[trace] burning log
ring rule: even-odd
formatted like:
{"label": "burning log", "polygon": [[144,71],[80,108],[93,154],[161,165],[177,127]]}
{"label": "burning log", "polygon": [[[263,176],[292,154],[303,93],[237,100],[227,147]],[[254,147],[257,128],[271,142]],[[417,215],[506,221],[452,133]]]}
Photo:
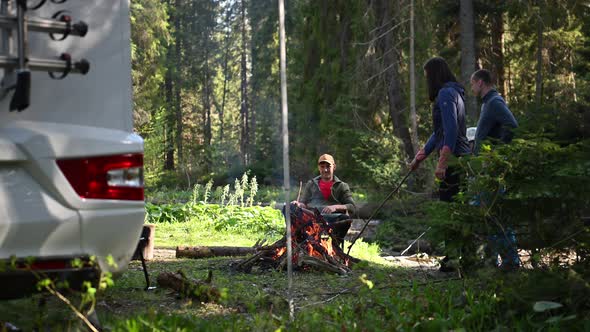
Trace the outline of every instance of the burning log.
{"label": "burning log", "polygon": [[[333,230],[338,227],[348,227],[352,220],[344,220],[328,223],[317,209],[313,211],[291,205],[290,209],[292,245],[292,261],[294,266],[300,269],[314,269],[334,273],[345,274],[351,271],[350,264],[360,261],[344,253],[339,245],[341,240],[334,236]],[[246,272],[250,272],[254,266],[258,266],[262,269],[268,269],[272,268],[282,270],[287,266],[287,241],[286,236],[271,245],[265,246],[258,246],[256,252],[253,256],[238,263],[235,269]]]}
{"label": "burning log", "polygon": [[207,280],[199,280],[188,278],[180,269],[177,273],[165,272],[159,274],[157,278],[157,283],[162,287],[172,289],[178,292],[181,296],[195,299],[201,302],[213,302],[218,301],[221,295],[218,289],[211,285],[212,277],[212,272],[209,271]]}

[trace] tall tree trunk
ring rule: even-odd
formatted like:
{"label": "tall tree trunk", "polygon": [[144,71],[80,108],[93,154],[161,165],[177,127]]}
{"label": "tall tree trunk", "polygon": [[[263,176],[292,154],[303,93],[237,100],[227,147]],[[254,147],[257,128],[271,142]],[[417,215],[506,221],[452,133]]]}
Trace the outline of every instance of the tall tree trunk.
{"label": "tall tree trunk", "polygon": [[497,80],[497,87],[500,93],[508,100],[507,89],[505,85],[506,80],[505,79],[504,54],[504,22],[502,10],[499,10],[496,15],[492,15],[491,20],[492,65],[491,69]]}
{"label": "tall tree trunk", "polygon": [[208,27],[205,36],[205,42],[204,40],[205,48],[205,82],[203,90],[203,96],[204,110],[203,114],[205,155],[205,161],[206,171],[208,172],[212,169],[211,146],[212,135],[211,122],[211,82],[209,64],[209,41],[210,35]]}
{"label": "tall tree trunk", "polygon": [[509,59],[506,63],[507,71],[508,69],[506,85],[507,87],[507,92],[506,90],[507,95],[505,96],[507,96],[506,100],[508,101],[510,97],[511,96],[512,96],[513,87],[512,84],[512,75],[510,61]]}
{"label": "tall tree trunk", "polygon": [[248,151],[249,147],[249,120],[248,97],[247,65],[247,50],[246,17],[246,0],[241,0],[241,43],[241,76],[240,93],[241,103],[240,107],[241,123],[241,133],[240,148],[243,165],[249,165],[249,159]]}
{"label": "tall tree trunk", "polygon": [[572,87],[572,95],[574,103],[576,103],[578,102],[576,90],[576,80],[574,67],[573,62],[573,55],[570,54],[569,58],[570,70],[570,80]]}
{"label": "tall tree trunk", "polygon": [[344,2],[339,2],[340,24],[340,73],[344,72],[348,67],[349,63],[349,58],[348,54],[351,50],[350,40],[351,32],[351,19],[346,7],[347,5],[346,1],[342,1]]}
{"label": "tall tree trunk", "polygon": [[[461,82],[465,87],[469,86],[471,74],[477,69],[476,64],[475,36],[474,21],[473,0],[460,0],[460,14],[461,36]],[[465,100],[466,112],[468,116],[468,123],[474,123],[478,120],[477,104],[476,97],[468,93]]]}
{"label": "tall tree trunk", "polygon": [[219,109],[219,118],[220,122],[219,139],[220,143],[223,143],[224,137],[224,117],[226,101],[227,91],[227,87],[229,79],[228,65],[229,61],[230,43],[230,36],[231,32],[230,25],[231,15],[232,9],[230,8],[226,14],[226,29],[227,29],[225,37],[225,49],[223,63],[223,75],[224,79],[223,83],[222,100],[221,106]]}
{"label": "tall tree trunk", "polygon": [[[167,66],[164,83],[165,91],[166,108],[165,135],[165,158],[163,168],[165,170],[174,170],[175,167],[174,162],[174,138],[175,116],[173,104],[173,89],[172,64],[173,60],[172,51],[172,45],[170,42],[167,46],[166,60]],[[170,15],[168,23],[172,23],[174,19],[172,15]],[[165,0],[166,5],[170,8],[170,0]]]}
{"label": "tall tree trunk", "polygon": [[414,0],[410,0],[410,5],[410,63],[409,67],[410,85],[410,114],[411,132],[412,144],[415,150],[417,150],[418,144],[418,127],[417,123],[416,102],[416,95],[415,72],[415,41],[414,18]]}
{"label": "tall tree trunk", "polygon": [[535,102],[537,110],[541,107],[542,92],[543,74],[542,72],[543,68],[543,36],[544,24],[541,15],[543,12],[543,0],[539,0],[539,12],[537,16],[537,60],[536,77]]}
{"label": "tall tree trunk", "polygon": [[[165,133],[165,159],[163,169],[166,170],[173,170],[175,166],[174,165],[174,134],[175,118],[173,110],[174,110],[172,101],[173,97],[172,86],[172,77],[171,66],[169,66],[166,72],[164,85],[165,89],[166,110]],[[170,52],[170,46],[169,49]]]}
{"label": "tall tree trunk", "polygon": [[181,43],[181,35],[180,31],[181,23],[181,18],[180,14],[181,10],[181,0],[175,0],[175,16],[174,20],[175,32],[175,58],[177,74],[175,78],[174,90],[175,94],[176,124],[176,142],[178,158],[178,162],[180,166],[183,166],[183,156],[182,141],[183,121],[181,100],[182,78],[182,74]]}
{"label": "tall tree trunk", "polygon": [[405,108],[404,101],[401,94],[401,88],[399,80],[398,65],[398,53],[393,49],[395,46],[394,35],[394,31],[390,31],[395,25],[391,17],[390,0],[379,0],[375,13],[381,17],[377,22],[381,28],[377,30],[377,36],[385,35],[376,41],[383,57],[384,65],[381,67],[386,68],[384,72],[384,76],[386,84],[389,113],[392,121],[394,133],[402,142],[404,152],[409,160],[413,158],[415,154],[415,149],[413,145],[409,129],[407,123],[407,119],[402,115]]}

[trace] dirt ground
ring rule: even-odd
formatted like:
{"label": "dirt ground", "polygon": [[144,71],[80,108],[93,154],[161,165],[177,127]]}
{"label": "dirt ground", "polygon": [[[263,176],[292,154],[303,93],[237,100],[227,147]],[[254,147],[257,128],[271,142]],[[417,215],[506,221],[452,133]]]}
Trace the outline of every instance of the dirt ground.
{"label": "dirt ground", "polygon": [[[155,313],[173,316],[187,316],[203,318],[255,312],[283,305],[287,296],[287,280],[285,271],[265,270],[254,270],[250,273],[236,272],[231,265],[245,257],[218,257],[203,259],[176,259],[175,248],[155,248],[153,259],[147,261],[150,283],[155,289],[147,291],[142,267],[140,261],[132,261],[127,270],[115,280],[115,284],[98,295],[96,306],[99,319],[108,327],[128,318]],[[376,287],[388,290],[410,286],[416,282],[420,284],[457,279],[455,274],[439,272],[437,260],[424,254],[405,256],[385,256],[380,264],[363,261],[356,264],[351,273],[344,275],[314,271],[294,271],[291,294],[296,310],[316,306],[321,306],[343,297],[354,297],[363,286],[361,279],[372,280]],[[70,324],[77,321],[71,310],[55,297],[39,294],[32,299],[24,299],[4,302],[0,304],[0,322],[10,322],[26,330],[31,330],[35,321],[43,321],[43,325],[55,328],[50,330],[61,330],[65,323]],[[159,286],[156,279],[161,273],[182,271],[191,278],[203,280],[211,270],[213,276],[213,286],[228,293],[226,300],[216,303],[199,303],[180,297],[178,292]],[[42,298],[47,304],[42,307],[38,305]],[[72,301],[77,298],[73,294]]]}
{"label": "dirt ground", "polygon": [[[438,261],[443,257],[431,256],[425,253],[419,253],[417,254],[401,256],[387,255],[383,255],[382,258],[389,263],[387,266],[394,267],[414,269],[422,272],[434,277],[438,277],[448,275],[445,273],[438,273],[439,264]],[[171,248],[154,248],[154,256],[151,262],[168,262],[177,260],[175,256],[175,249]]]}

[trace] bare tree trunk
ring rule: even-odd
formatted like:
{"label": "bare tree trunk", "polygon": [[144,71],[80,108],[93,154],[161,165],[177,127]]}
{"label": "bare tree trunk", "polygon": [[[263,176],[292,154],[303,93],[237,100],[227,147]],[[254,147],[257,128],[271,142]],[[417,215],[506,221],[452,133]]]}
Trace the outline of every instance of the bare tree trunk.
{"label": "bare tree trunk", "polygon": [[175,58],[177,74],[175,78],[175,82],[174,86],[175,96],[176,122],[176,134],[175,132],[178,158],[178,163],[182,168],[183,162],[182,135],[183,127],[183,121],[181,100],[182,78],[182,74],[181,65],[182,61],[181,56],[181,37],[180,33],[181,19],[180,15],[181,7],[181,0],[176,0],[175,2],[176,12],[174,22],[176,32],[175,41]]}
{"label": "bare tree trunk", "polygon": [[172,104],[172,77],[171,70],[172,69],[168,68],[165,77],[164,87],[165,87],[166,110],[165,135],[165,157],[163,169],[166,170],[172,170],[175,168],[174,161],[174,123],[175,119]]}
{"label": "bare tree trunk", "polygon": [[210,35],[208,27],[207,29],[205,39],[205,82],[203,90],[204,96],[203,94],[204,110],[203,114],[204,134],[205,156],[205,163],[207,172],[212,168],[211,147],[212,134],[211,123],[211,84],[209,64],[209,41]]}
{"label": "bare tree trunk", "polygon": [[506,98],[508,98],[507,94],[507,89],[505,85],[504,51],[504,24],[503,13],[499,12],[491,17],[491,31],[492,53],[492,72],[497,79],[497,87],[500,93]]}
{"label": "bare tree trunk", "polygon": [[251,100],[249,110],[249,116],[250,120],[249,127],[249,134],[248,136],[251,143],[247,148],[248,158],[248,165],[253,161],[255,157],[256,137],[257,118],[256,115],[256,108],[251,105],[257,105],[257,99],[259,95],[253,92],[250,96]]}
{"label": "bare tree trunk", "polygon": [[[170,44],[167,47],[167,67],[164,84],[165,92],[166,109],[165,134],[165,156],[163,168],[165,170],[172,170],[175,168],[174,161],[174,123],[175,119],[173,109],[173,97],[172,66],[169,64],[173,61],[172,56],[172,48]],[[170,16],[169,23],[174,19]],[[165,1],[168,6],[170,1]]]}
{"label": "bare tree trunk", "polygon": [[409,129],[407,124],[407,120],[403,115],[405,108],[404,101],[401,95],[401,88],[399,80],[398,65],[398,53],[393,49],[395,44],[394,37],[394,31],[390,31],[395,24],[391,17],[390,0],[380,0],[375,12],[382,17],[377,23],[382,27],[376,31],[378,35],[385,34],[377,43],[380,50],[383,55],[384,63],[383,67],[386,68],[384,72],[384,76],[386,84],[389,113],[392,121],[394,133],[402,142],[404,152],[409,160],[413,158],[415,154],[415,149],[413,145]]}
{"label": "bare tree trunk", "polygon": [[226,100],[227,90],[227,86],[229,79],[228,67],[230,46],[230,22],[232,9],[229,9],[226,15],[226,29],[227,29],[225,37],[225,48],[223,64],[223,75],[224,79],[223,84],[222,99],[222,103],[219,112],[220,127],[219,136],[220,143],[223,143],[224,137],[224,117]]}
{"label": "bare tree trunk", "polygon": [[412,144],[415,151],[418,146],[418,127],[417,123],[416,102],[416,95],[415,72],[415,41],[414,18],[414,0],[411,0],[410,5],[410,64],[409,68],[410,82],[410,114],[411,132]]}
{"label": "bare tree trunk", "polygon": [[543,26],[544,24],[541,15],[543,11],[543,1],[541,0],[539,3],[539,12],[537,16],[537,68],[536,77],[535,102],[537,110],[541,107],[542,92],[543,74],[542,72],[543,68],[543,54],[542,56],[543,48]]}
{"label": "bare tree trunk", "polygon": [[[476,64],[475,36],[474,21],[473,0],[460,0],[460,14],[461,36],[461,82],[465,87],[469,86],[471,74],[477,69]],[[476,97],[471,94],[466,94],[466,112],[468,116],[468,123],[474,123],[478,120],[477,104]]]}
{"label": "bare tree trunk", "polygon": [[340,71],[343,72],[348,65],[349,59],[348,53],[351,49],[350,45],[351,29],[351,19],[346,9],[346,1],[344,1],[339,3],[339,12],[341,13],[340,20]]}
{"label": "bare tree trunk", "polygon": [[578,102],[576,90],[576,81],[574,68],[573,63],[573,57],[570,53],[569,59],[570,65],[570,79],[572,86],[572,94],[573,100],[576,104]]}
{"label": "bare tree trunk", "polygon": [[246,0],[242,0],[241,5],[241,17],[242,21],[241,32],[242,41],[241,56],[241,83],[240,92],[241,104],[240,108],[241,122],[241,134],[240,147],[243,165],[249,165],[249,159],[248,153],[249,143],[249,120],[248,97],[247,65],[247,43],[246,36],[247,38],[246,29]]}
{"label": "bare tree trunk", "polygon": [[511,67],[509,57],[506,63],[507,73],[507,79],[506,83],[507,89],[506,93],[507,93],[506,97],[506,101],[508,101],[510,97],[511,96],[512,96],[513,87],[512,86],[512,78]]}

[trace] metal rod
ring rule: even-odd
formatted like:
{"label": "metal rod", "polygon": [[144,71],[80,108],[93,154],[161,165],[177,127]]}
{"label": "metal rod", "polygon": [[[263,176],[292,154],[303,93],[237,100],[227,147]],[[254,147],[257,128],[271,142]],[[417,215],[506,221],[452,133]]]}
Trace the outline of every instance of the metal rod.
{"label": "metal rod", "polygon": [[22,0],[17,0],[17,37],[18,43],[17,47],[18,51],[18,70],[26,70],[26,65],[27,53],[26,55],[27,47],[27,27],[25,13],[26,15],[26,1]]}
{"label": "metal rod", "polygon": [[283,171],[285,198],[285,212],[287,240],[287,259],[288,281],[288,291],[289,317],[292,322],[294,319],[294,306],[291,292],[292,290],[292,248],[290,210],[290,180],[289,157],[289,143],[288,120],[287,88],[286,65],[286,49],[285,26],[285,15],[284,0],[278,0],[279,20],[280,57],[281,104],[282,114],[282,131],[283,153]]}
{"label": "metal rod", "polygon": [[402,256],[418,241],[422,236],[426,234],[426,232],[430,230],[431,228],[432,227],[428,227],[427,230],[426,230],[423,232],[412,242],[410,244],[407,248],[400,253],[400,256]]}
{"label": "metal rod", "polygon": [[[68,25],[68,23],[58,20],[53,19],[35,18],[28,18],[26,24],[30,31],[39,32],[45,32],[50,33],[61,34],[68,33],[69,35],[82,36],[84,32],[80,30],[72,28],[72,25]],[[0,28],[9,29],[13,28],[17,26],[18,21],[17,17],[6,15],[0,15]]]}
{"label": "metal rod", "polygon": [[366,221],[364,225],[360,231],[355,237],[352,242],[348,247],[348,250],[347,255],[349,255],[352,247],[373,218],[377,213],[384,205],[390,198],[394,193],[398,192],[400,188],[412,172],[412,170],[410,170],[399,183],[393,191],[389,193],[387,197],[385,198],[379,206]]}
{"label": "metal rod", "polygon": [[[47,72],[50,71],[59,72],[68,69],[68,65],[66,61],[57,59],[56,60],[48,59],[30,58],[27,64],[29,69],[33,71],[43,71]],[[19,67],[19,58],[0,55],[0,68],[13,69]],[[69,73],[82,73],[78,67],[72,61],[72,65],[69,69]]]}

